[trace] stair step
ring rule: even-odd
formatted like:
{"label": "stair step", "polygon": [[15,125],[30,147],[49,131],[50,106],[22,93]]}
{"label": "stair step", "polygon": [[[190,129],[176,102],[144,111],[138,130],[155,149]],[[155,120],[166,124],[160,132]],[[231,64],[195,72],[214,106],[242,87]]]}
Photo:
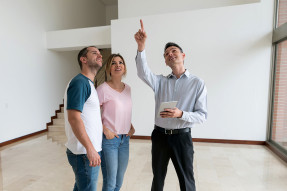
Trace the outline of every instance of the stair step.
{"label": "stair step", "polygon": [[48,126],[48,131],[60,131],[64,132],[65,130],[65,129],[64,125],[50,125],[52,126]]}
{"label": "stair step", "polygon": [[66,136],[65,131],[48,131],[47,134],[48,137],[57,136]]}
{"label": "stair step", "polygon": [[64,113],[60,112],[62,113],[57,113],[57,118],[60,119],[64,119]]}
{"label": "stair step", "polygon": [[65,124],[65,120],[61,118],[57,118],[59,119],[53,119],[53,124],[56,125],[60,125],[64,126]]}
{"label": "stair step", "polygon": [[65,136],[53,136],[55,137],[51,137],[52,141],[54,142],[55,141],[65,143],[67,142],[67,137]]}

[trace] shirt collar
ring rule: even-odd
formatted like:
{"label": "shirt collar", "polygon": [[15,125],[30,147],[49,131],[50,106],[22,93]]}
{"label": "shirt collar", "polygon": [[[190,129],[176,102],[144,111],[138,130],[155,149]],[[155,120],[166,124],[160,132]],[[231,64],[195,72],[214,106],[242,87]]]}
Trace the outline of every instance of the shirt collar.
{"label": "shirt collar", "polygon": [[[190,73],[187,68],[185,71],[181,76],[181,78],[184,74],[186,77],[190,77],[191,74]],[[167,78],[175,77],[176,79],[176,76],[172,73],[168,75]]]}

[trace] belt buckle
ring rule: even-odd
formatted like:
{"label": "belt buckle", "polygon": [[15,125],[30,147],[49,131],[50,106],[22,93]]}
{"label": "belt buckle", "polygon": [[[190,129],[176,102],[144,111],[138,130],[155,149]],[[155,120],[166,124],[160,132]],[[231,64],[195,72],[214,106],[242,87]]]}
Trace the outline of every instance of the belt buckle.
{"label": "belt buckle", "polygon": [[165,134],[170,135],[172,135],[173,134],[173,130],[171,129],[169,130],[165,129]]}

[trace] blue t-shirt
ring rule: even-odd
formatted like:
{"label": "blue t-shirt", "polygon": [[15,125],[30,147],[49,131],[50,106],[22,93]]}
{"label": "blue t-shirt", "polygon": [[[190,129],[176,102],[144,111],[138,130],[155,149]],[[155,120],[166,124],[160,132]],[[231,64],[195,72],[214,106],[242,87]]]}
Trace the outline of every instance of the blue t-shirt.
{"label": "blue t-shirt", "polygon": [[69,110],[72,109],[81,111],[82,112],[84,104],[87,100],[89,97],[91,93],[91,87],[89,83],[91,80],[82,74],[81,73],[79,74],[73,78],[69,85],[67,92],[67,108],[65,109]]}

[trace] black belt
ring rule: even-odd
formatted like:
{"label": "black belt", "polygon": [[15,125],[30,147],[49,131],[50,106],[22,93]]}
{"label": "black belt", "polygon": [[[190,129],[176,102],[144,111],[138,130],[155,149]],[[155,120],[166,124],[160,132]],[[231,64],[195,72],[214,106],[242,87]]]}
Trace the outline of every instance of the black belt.
{"label": "black belt", "polygon": [[190,128],[174,129],[167,129],[160,127],[156,125],[153,127],[158,131],[164,134],[168,135],[179,134],[189,132],[191,132],[191,129]]}

